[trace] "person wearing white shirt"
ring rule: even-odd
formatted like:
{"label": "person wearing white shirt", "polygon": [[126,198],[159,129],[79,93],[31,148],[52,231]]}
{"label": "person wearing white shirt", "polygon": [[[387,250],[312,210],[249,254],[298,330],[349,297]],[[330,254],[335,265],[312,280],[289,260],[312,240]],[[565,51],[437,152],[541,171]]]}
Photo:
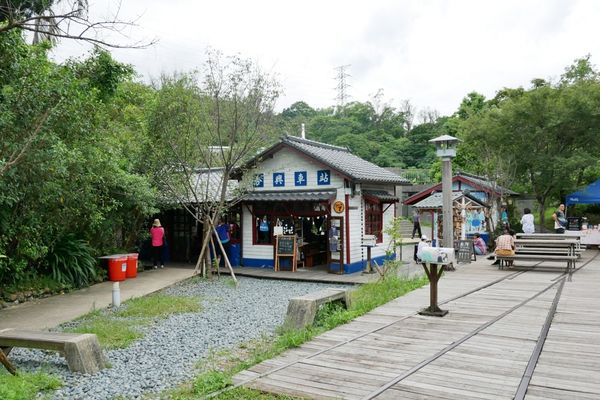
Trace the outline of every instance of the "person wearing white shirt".
{"label": "person wearing white shirt", "polygon": [[534,221],[534,217],[531,213],[531,211],[529,208],[525,208],[524,210],[524,214],[521,219],[521,223],[523,232],[528,234],[536,232],[535,231]]}

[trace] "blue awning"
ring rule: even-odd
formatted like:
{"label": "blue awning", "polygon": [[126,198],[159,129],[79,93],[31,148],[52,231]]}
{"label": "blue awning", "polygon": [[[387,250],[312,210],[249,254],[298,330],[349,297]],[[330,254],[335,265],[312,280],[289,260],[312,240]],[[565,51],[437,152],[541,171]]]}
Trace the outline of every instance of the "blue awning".
{"label": "blue awning", "polygon": [[581,190],[577,191],[566,196],[566,206],[577,204],[600,204],[600,179],[587,186]]}

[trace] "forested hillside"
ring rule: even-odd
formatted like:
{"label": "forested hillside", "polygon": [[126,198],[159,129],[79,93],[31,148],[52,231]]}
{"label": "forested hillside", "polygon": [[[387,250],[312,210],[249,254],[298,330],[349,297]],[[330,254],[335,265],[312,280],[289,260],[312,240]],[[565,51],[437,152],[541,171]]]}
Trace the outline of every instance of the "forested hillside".
{"label": "forested hillside", "polygon": [[[197,85],[192,72],[165,77],[153,86],[141,83],[132,67],[115,61],[108,51],[98,49],[82,58],[58,64],[47,58],[51,43],[28,44],[18,29],[0,32],[0,253],[0,284],[11,284],[49,277],[65,286],[82,286],[98,279],[96,257],[105,253],[136,250],[147,234],[146,220],[163,208],[175,206],[168,203],[158,175],[166,159],[188,139],[202,138],[203,114],[193,110],[212,110],[201,105],[210,99]],[[501,184],[536,197],[541,211],[570,191],[600,177],[600,78],[588,56],[575,61],[556,81],[533,79],[529,88],[501,88],[490,100],[475,92],[467,94],[452,116],[438,116],[434,111],[416,116],[411,107],[395,108],[378,99],[317,110],[301,100],[277,113],[270,108],[277,98],[276,86],[265,91],[268,107],[256,110],[262,145],[267,146],[284,134],[299,135],[304,123],[307,138],[350,148],[355,154],[381,166],[426,169],[434,176],[440,165],[428,140],[446,133],[462,139],[454,167],[485,176]],[[244,139],[240,136],[219,145],[234,145]],[[196,150],[216,144],[195,141]]]}

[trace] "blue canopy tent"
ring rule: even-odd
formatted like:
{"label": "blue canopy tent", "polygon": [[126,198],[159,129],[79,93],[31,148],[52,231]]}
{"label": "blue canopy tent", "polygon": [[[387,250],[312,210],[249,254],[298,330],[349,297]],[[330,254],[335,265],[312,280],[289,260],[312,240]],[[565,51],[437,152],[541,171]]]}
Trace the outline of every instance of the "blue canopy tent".
{"label": "blue canopy tent", "polygon": [[568,206],[578,204],[600,204],[600,179],[587,186],[581,190],[572,193],[566,196],[566,205]]}

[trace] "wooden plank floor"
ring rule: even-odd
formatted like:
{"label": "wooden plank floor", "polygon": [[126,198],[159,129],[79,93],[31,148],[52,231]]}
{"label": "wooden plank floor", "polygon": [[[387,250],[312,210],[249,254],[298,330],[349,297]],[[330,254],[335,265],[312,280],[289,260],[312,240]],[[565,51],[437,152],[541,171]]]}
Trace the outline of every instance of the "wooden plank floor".
{"label": "wooden plank floor", "polygon": [[[500,271],[483,260],[445,274],[439,282],[440,307],[450,311],[445,318],[419,316],[416,312],[428,304],[429,288],[425,287],[394,300],[351,322],[323,334],[300,347],[234,376],[234,382],[265,391],[315,399],[341,398],[346,399],[513,399],[558,292],[561,267],[526,272]],[[571,281],[565,283],[549,333],[526,393],[526,399],[600,399],[600,289],[600,258],[595,251],[587,251],[578,266],[588,262],[586,266],[574,274]]]}

